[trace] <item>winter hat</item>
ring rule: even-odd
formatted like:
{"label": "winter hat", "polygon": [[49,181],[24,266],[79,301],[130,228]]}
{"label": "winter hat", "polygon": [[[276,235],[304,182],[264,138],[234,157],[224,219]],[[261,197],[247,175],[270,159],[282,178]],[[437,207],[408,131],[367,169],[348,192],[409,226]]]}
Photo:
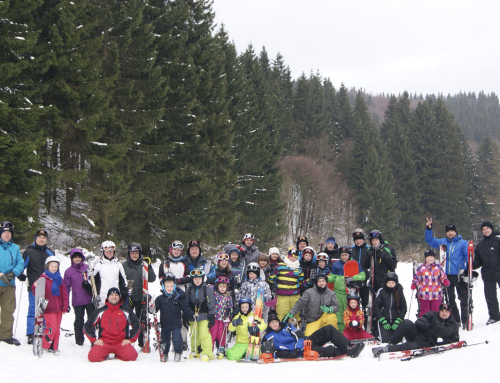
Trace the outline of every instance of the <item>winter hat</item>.
{"label": "winter hat", "polygon": [[492,231],[494,231],[494,227],[490,221],[486,221],[482,223],[480,230],[481,230],[481,232],[483,227],[487,227],[491,228]]}
{"label": "winter hat", "polygon": [[449,224],[445,226],[445,232],[448,233],[450,231],[455,231],[457,234],[457,230],[455,226],[456,225],[450,224]]}
{"label": "winter hat", "polygon": [[276,312],[275,311],[271,311],[268,316],[268,323],[273,322],[271,321],[276,321],[280,322],[279,318]]}
{"label": "winter hat", "polygon": [[429,256],[431,256],[435,258],[435,254],[434,250],[430,249],[429,249],[424,252],[424,260]]}
{"label": "winter hat", "polygon": [[389,272],[386,276],[385,279],[385,283],[389,282],[387,281],[392,281],[396,282],[397,285],[398,281],[398,277],[397,274],[393,272]]}
{"label": "winter hat", "polygon": [[317,284],[320,279],[325,279],[323,280],[327,281],[327,275],[322,273],[320,274],[318,274],[315,278],[314,284],[315,282],[316,286]]}
{"label": "winter hat", "polygon": [[120,290],[118,288],[114,287],[113,287],[109,289],[107,294],[107,298],[109,298],[110,295],[114,293],[119,295],[120,297]]}
{"label": "winter hat", "polygon": [[332,243],[336,244],[336,241],[334,237],[332,236],[331,236],[327,238],[325,243],[327,243],[334,242]]}
{"label": "winter hat", "polygon": [[277,253],[279,256],[280,252],[279,249],[276,247],[271,247],[269,250],[269,257],[272,254]]}

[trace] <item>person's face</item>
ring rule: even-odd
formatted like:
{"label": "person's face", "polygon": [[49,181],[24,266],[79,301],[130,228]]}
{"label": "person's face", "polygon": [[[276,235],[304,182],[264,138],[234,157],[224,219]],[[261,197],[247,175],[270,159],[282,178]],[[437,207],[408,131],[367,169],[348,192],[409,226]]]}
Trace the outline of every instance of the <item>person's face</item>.
{"label": "person's face", "polygon": [[253,243],[253,240],[249,238],[246,238],[244,242],[247,247],[251,247]]}
{"label": "person's face", "polygon": [[288,255],[288,259],[292,262],[294,262],[299,258],[294,255]]}
{"label": "person's face", "polygon": [[492,229],[489,227],[486,226],[482,228],[482,232],[484,236],[490,236],[492,232]]}
{"label": "person's face", "polygon": [[450,239],[454,238],[457,234],[454,230],[449,230],[446,234],[449,239]]}
{"label": "person's face", "polygon": [[52,273],[58,272],[57,271],[59,267],[59,264],[56,262],[50,262],[48,265],[48,271]]}
{"label": "person's face", "polygon": [[265,268],[267,265],[267,261],[259,261],[259,265],[261,269]]}
{"label": "person's face", "polygon": [[221,259],[219,262],[219,266],[222,268],[226,268],[228,265],[228,260],[226,259]]}
{"label": "person's face", "polygon": [[349,307],[352,309],[356,309],[357,307],[357,301],[353,299],[352,298],[349,302]]}
{"label": "person's face", "polygon": [[347,262],[349,259],[349,254],[345,253],[342,253],[341,255],[341,259],[343,262]]}
{"label": "person's face", "polygon": [[179,257],[181,254],[181,250],[177,248],[172,248],[172,255],[175,257]]}
{"label": "person's face", "polygon": [[130,252],[130,259],[133,261],[137,261],[139,259],[140,255],[139,251],[134,251]]}
{"label": "person's face", "polygon": [[218,285],[218,289],[219,293],[223,294],[226,293],[227,289],[227,284],[225,283],[219,283]]}
{"label": "person's face", "polygon": [[298,250],[301,251],[303,251],[306,246],[307,246],[307,243],[305,242],[299,242],[298,246]]}
{"label": "person's face", "polygon": [[355,245],[359,247],[363,245],[365,242],[365,240],[361,238],[359,238],[354,241]]}
{"label": "person's face", "polygon": [[278,260],[279,258],[279,254],[277,253],[274,253],[270,254],[270,259],[273,260]]}
{"label": "person's face", "polygon": [[203,278],[204,277],[193,277],[193,284],[196,286],[200,286],[202,284]]}
{"label": "person's face", "polygon": [[249,308],[250,308],[248,303],[242,303],[240,307],[240,310],[244,315],[248,314],[249,310]]}
{"label": "person's face", "polygon": [[171,293],[174,291],[175,282],[173,281],[165,281],[164,285],[165,289],[166,292],[170,294]]}
{"label": "person's face", "polygon": [[319,260],[317,263],[319,268],[323,269],[324,268],[326,267],[326,261],[322,260]]}
{"label": "person's face", "polygon": [[3,231],[0,237],[0,239],[4,242],[8,242],[10,241],[12,237],[12,233],[9,231]]}
{"label": "person's face", "polygon": [[313,255],[309,253],[305,253],[304,252],[303,257],[306,261],[311,261],[313,257]]}
{"label": "person's face", "polygon": [[447,319],[451,316],[451,312],[447,310],[440,310],[439,313],[439,317],[442,319]]}
{"label": "person's face", "polygon": [[328,242],[326,245],[326,248],[330,251],[332,251],[334,249],[334,245],[336,245],[332,242]]}
{"label": "person's face", "polygon": [[239,257],[237,252],[231,252],[230,257],[233,262],[236,262],[237,261]]}
{"label": "person's face", "polygon": [[327,281],[324,279],[322,278],[317,281],[317,286],[321,288],[323,288],[327,286]]}
{"label": "person's face", "polygon": [[389,281],[386,283],[387,287],[392,288],[394,288],[396,286],[396,282],[394,281]]}
{"label": "person's face", "polygon": [[38,246],[42,247],[46,245],[47,243],[47,237],[42,235],[38,236],[37,236],[35,241]]}
{"label": "person's face", "polygon": [[278,331],[280,326],[280,322],[276,320],[272,320],[274,321],[269,322],[269,327],[274,331]]}
{"label": "person's face", "polygon": [[253,272],[249,272],[248,274],[248,278],[251,280],[255,280],[257,278],[257,274]]}
{"label": "person's face", "polygon": [[105,257],[109,259],[112,259],[114,255],[114,250],[105,250],[104,253]]}
{"label": "person's face", "polygon": [[372,246],[377,247],[380,245],[380,239],[378,238],[374,238],[371,240]]}
{"label": "person's face", "polygon": [[425,260],[427,264],[431,264],[435,261],[435,257],[433,256],[427,256],[425,259]]}
{"label": "person's face", "polygon": [[82,262],[83,260],[83,258],[81,256],[77,255],[72,258],[73,263],[78,264]]}
{"label": "person's face", "polygon": [[189,251],[191,258],[195,259],[199,256],[200,252],[199,248],[196,246],[194,246],[190,248]]}
{"label": "person's face", "polygon": [[108,300],[112,305],[117,305],[119,303],[120,297],[118,294],[114,293],[113,293],[109,295]]}

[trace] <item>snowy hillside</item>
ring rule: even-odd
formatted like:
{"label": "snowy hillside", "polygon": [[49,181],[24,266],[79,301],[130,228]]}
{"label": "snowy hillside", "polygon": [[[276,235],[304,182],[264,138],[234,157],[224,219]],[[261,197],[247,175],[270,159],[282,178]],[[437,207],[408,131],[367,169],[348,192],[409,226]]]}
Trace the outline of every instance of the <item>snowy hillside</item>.
{"label": "snowy hillside", "polygon": [[[278,383],[310,382],[315,381],[350,382],[359,379],[372,383],[405,382],[420,382],[430,380],[444,382],[464,382],[478,379],[487,383],[497,375],[496,364],[500,357],[500,324],[485,326],[488,316],[484,298],[482,281],[479,280],[474,290],[475,305],[474,318],[475,326],[472,332],[461,332],[461,338],[470,344],[490,340],[490,344],[450,351],[440,355],[434,355],[405,362],[397,360],[380,361],[372,357],[371,346],[367,346],[361,355],[356,359],[346,358],[336,361],[288,363],[268,365],[244,364],[223,360],[214,360],[206,364],[198,360],[184,360],[180,363],[173,363],[173,354],[165,365],[160,364],[157,351],[148,355],[141,352],[137,361],[128,363],[115,360],[92,364],[87,359],[89,344],[87,340],[83,347],[75,346],[74,337],[65,337],[62,331],[60,347],[61,353],[60,357],[44,354],[40,360],[33,355],[31,346],[26,345],[25,329],[28,303],[26,289],[22,293],[19,321],[16,337],[23,343],[19,348],[0,342],[0,349],[2,378],[6,381],[16,380],[22,382],[33,381],[36,375],[39,382],[60,381],[75,383],[104,382],[109,379],[113,382],[139,382],[151,379],[159,379],[178,382],[192,381],[209,382],[231,381],[240,382],[260,381]],[[410,296],[411,264],[399,264],[397,271],[401,282],[406,289],[405,294],[409,306]],[[62,328],[73,331],[73,312],[63,315]],[[70,259],[58,253],[64,271],[70,264]],[[159,281],[149,285],[152,295],[159,295]],[[411,307],[410,319],[414,320],[417,304],[414,298]],[[16,298],[19,304],[19,288]],[[153,267],[158,271],[158,263]]]}

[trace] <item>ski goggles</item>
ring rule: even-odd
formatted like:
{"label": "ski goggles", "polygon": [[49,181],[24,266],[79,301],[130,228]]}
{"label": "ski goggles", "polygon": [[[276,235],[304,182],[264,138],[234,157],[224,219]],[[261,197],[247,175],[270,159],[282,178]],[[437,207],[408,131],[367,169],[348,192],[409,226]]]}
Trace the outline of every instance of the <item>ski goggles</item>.
{"label": "ski goggles", "polygon": [[5,228],[9,228],[14,229],[14,225],[10,222],[6,221],[0,223],[0,227]]}
{"label": "ski goggles", "polygon": [[175,242],[171,244],[171,248],[173,249],[177,249],[182,251],[184,249],[184,245],[183,244],[178,242]]}
{"label": "ski goggles", "polygon": [[316,256],[316,260],[319,261],[328,261],[329,259],[328,255],[324,254],[319,254]]}
{"label": "ski goggles", "polygon": [[115,246],[104,246],[103,249],[105,251],[113,251],[115,250]]}
{"label": "ski goggles", "polygon": [[219,254],[217,257],[218,261],[223,260],[229,260],[229,255],[224,253],[223,254]]}
{"label": "ski goggles", "polygon": [[229,280],[228,278],[224,276],[220,276],[220,278],[219,276],[215,282],[217,284],[223,283],[228,284],[229,284]]}
{"label": "ski goggles", "polygon": [[304,236],[299,236],[297,242],[307,242],[307,238]]}
{"label": "ski goggles", "polygon": [[35,237],[42,236],[48,237],[48,234],[46,230],[42,229],[39,230],[38,229],[35,235]]}
{"label": "ski goggles", "polygon": [[244,240],[249,239],[255,240],[254,239],[254,238],[253,234],[249,233],[247,233],[246,235],[245,233]]}
{"label": "ski goggles", "polygon": [[200,277],[204,276],[204,270],[193,270],[190,272],[190,276],[193,277]]}
{"label": "ski goggles", "polygon": [[364,234],[360,232],[354,232],[352,235],[353,238],[356,239],[364,239]]}
{"label": "ski goggles", "polygon": [[188,243],[188,247],[198,246],[199,248],[200,244],[199,241],[195,240],[193,240]]}
{"label": "ski goggles", "polygon": [[444,303],[439,306],[439,311],[444,310],[451,312],[452,310],[450,305],[446,303]]}

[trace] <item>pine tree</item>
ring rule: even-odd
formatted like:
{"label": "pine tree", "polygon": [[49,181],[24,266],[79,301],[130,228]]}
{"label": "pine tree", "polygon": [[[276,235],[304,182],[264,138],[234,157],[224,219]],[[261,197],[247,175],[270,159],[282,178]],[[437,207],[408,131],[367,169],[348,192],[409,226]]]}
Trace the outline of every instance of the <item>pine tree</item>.
{"label": "pine tree", "polygon": [[483,216],[483,220],[489,220],[496,223],[500,223],[500,152],[496,143],[487,137],[480,145],[477,151],[477,160],[478,180],[481,187],[486,202],[490,209],[491,209],[492,217]]}

